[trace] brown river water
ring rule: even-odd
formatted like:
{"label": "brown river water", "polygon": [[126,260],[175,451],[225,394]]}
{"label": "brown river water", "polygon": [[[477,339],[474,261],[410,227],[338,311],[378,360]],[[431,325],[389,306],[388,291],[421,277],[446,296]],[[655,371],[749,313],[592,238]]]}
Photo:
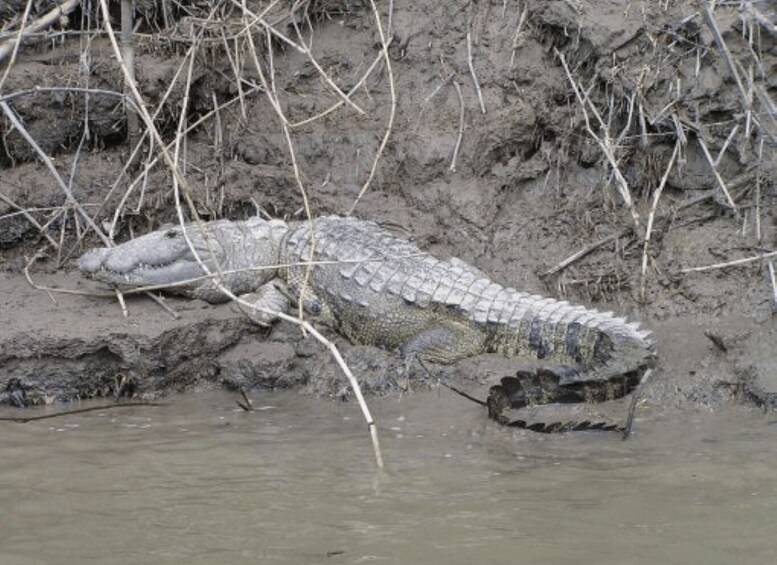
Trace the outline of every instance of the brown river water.
{"label": "brown river water", "polygon": [[770,417],[739,409],[637,418],[634,437],[625,442],[610,432],[578,432],[551,436],[498,427],[473,405],[443,390],[369,401],[380,425],[387,470],[376,472],[368,437],[356,403],[342,404],[294,392],[257,394],[255,413],[237,411],[234,396],[224,392],[193,393],[169,398],[167,406],[93,412],[22,424],[1,422],[0,495],[0,562],[4,564],[153,563],[157,564],[240,563],[654,563],[777,563],[777,426]]}

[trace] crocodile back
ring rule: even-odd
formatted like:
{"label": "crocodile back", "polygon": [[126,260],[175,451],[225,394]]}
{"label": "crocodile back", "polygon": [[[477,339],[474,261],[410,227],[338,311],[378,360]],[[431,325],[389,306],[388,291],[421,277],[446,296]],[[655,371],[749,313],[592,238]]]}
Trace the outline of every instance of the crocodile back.
{"label": "crocodile back", "polygon": [[[349,218],[329,216],[298,224],[290,229],[281,245],[281,261],[289,265],[281,270],[293,293],[300,294],[306,286],[329,307],[341,323],[340,329],[347,337],[363,343],[398,347],[415,335],[437,325],[462,324],[483,339],[467,338],[458,359],[472,354],[475,344],[479,352],[497,352],[509,356],[550,361],[583,368],[590,378],[602,378],[643,365],[653,357],[655,348],[648,332],[622,318],[566,302],[521,292],[494,282],[480,270],[455,258],[440,260],[373,222]],[[314,263],[308,274],[303,263],[312,259]],[[455,354],[447,361],[456,361]]]}
{"label": "crocodile back", "polygon": [[[316,264],[313,274],[315,290],[331,292],[336,287],[339,291],[339,298],[347,302],[357,300],[356,295],[378,301],[383,297],[401,298],[406,304],[421,308],[440,306],[454,308],[462,315],[479,323],[487,322],[486,301],[495,299],[503,289],[501,285],[494,283],[481,271],[457,259],[439,260],[410,242],[382,228],[376,223],[348,217],[327,216],[316,219],[313,225],[315,237],[311,238],[311,225],[303,222],[290,230],[282,244],[282,258],[285,263],[298,263],[314,259]],[[295,281],[304,272],[305,266],[297,265],[285,268],[284,275],[287,280]]]}

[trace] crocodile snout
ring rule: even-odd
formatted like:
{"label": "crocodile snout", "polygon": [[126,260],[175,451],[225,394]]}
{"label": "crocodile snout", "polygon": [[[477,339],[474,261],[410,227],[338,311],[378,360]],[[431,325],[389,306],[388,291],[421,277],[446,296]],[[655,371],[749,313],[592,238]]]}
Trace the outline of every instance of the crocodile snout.
{"label": "crocodile snout", "polygon": [[87,274],[92,274],[101,270],[110,251],[110,248],[98,248],[87,251],[77,260],[77,265],[80,270]]}

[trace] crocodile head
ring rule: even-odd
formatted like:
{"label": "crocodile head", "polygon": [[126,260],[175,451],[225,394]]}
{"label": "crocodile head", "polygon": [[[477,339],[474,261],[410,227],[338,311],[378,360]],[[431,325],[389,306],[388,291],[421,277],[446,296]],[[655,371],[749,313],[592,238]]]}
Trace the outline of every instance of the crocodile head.
{"label": "crocodile head", "polygon": [[171,285],[169,291],[212,302],[227,300],[211,278],[207,277],[200,260],[212,274],[220,269],[224,275],[222,282],[229,290],[237,294],[253,291],[276,275],[276,269],[272,268],[278,261],[279,240],[287,230],[286,223],[276,220],[266,221],[256,217],[244,222],[234,222],[223,220],[207,223],[202,231],[196,224],[186,224],[185,231],[178,225],[165,227],[112,248],[91,249],[79,258],[78,265],[82,272],[93,279],[120,288],[134,288],[146,286]]}

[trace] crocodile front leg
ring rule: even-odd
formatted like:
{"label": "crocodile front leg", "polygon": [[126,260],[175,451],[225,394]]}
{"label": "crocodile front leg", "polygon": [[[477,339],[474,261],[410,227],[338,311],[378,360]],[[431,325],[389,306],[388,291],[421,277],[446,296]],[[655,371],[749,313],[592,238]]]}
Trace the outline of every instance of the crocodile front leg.
{"label": "crocodile front leg", "polygon": [[259,325],[264,326],[269,326],[279,318],[275,313],[279,312],[288,313],[290,306],[289,294],[283,283],[280,280],[276,279],[268,282],[261,286],[254,292],[241,295],[238,297],[251,305],[249,309],[241,305],[242,309],[249,317],[253,321]]}

